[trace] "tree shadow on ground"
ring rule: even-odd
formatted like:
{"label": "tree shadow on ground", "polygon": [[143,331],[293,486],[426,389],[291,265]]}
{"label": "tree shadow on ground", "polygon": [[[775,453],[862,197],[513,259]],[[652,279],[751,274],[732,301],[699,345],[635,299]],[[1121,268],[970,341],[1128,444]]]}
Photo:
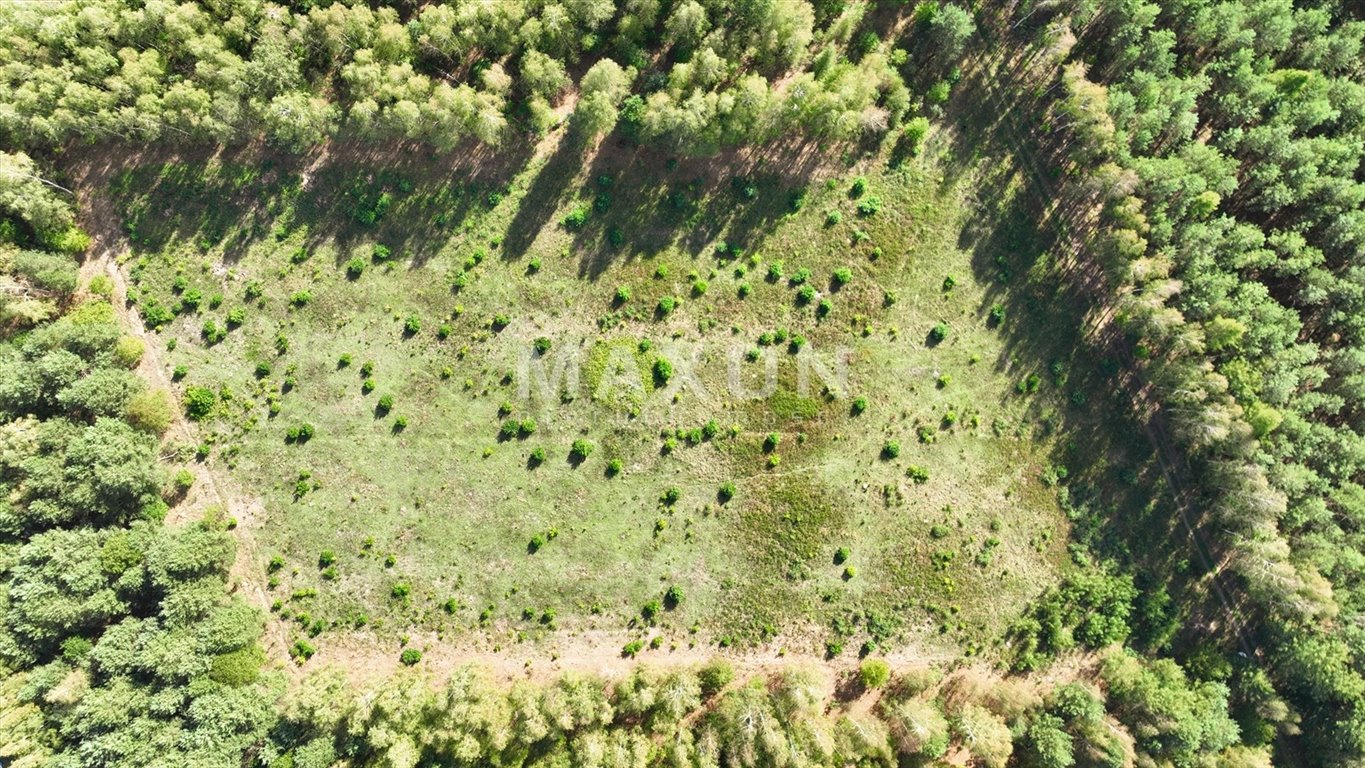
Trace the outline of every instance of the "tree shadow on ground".
{"label": "tree shadow on ground", "polygon": [[[1013,397],[1028,398],[1029,435],[1059,434],[1044,481],[1055,484],[1072,524],[1072,538],[1102,557],[1114,559],[1145,582],[1167,585],[1195,604],[1198,574],[1188,573],[1193,543],[1179,521],[1175,498],[1139,419],[1127,370],[1115,352],[1113,331],[1094,320],[1101,294],[1085,244],[1094,223],[1094,200],[1070,193],[1076,186],[1057,183],[1072,162],[1058,138],[1045,132],[1050,81],[1029,82],[1027,61],[1008,62],[992,70],[985,55],[974,61],[956,87],[945,125],[926,151],[937,152],[943,160],[944,185],[954,184],[971,174],[974,184],[973,210],[959,236],[959,247],[971,252],[975,277],[989,288],[976,313],[980,321],[996,328],[1007,344],[994,364],[1019,382]],[[999,71],[1008,71],[1014,82],[998,83]],[[1004,43],[1022,52],[1027,46],[1015,39]]]}

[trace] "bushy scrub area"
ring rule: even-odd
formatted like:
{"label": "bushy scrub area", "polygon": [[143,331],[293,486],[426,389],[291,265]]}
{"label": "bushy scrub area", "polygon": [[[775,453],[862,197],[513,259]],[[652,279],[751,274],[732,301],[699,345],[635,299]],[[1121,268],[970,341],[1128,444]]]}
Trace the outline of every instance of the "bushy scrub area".
{"label": "bushy scrub area", "polygon": [[[1365,99],[1360,8],[1333,0],[1072,0],[992,4],[692,0],[367,4],[95,1],[0,5],[0,739],[0,761],[17,766],[675,765],[1354,766],[1365,753],[1360,617],[1358,303]],[[477,654],[515,683],[463,663]]]}

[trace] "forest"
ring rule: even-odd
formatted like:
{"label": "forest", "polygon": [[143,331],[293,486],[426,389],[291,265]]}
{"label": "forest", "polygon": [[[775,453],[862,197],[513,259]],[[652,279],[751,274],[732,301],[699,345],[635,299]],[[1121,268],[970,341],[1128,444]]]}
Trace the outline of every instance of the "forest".
{"label": "forest", "polygon": [[[991,768],[1355,766],[1365,758],[1365,6],[1343,0],[587,0],[315,1],[17,0],[0,7],[0,758],[6,766],[985,766]],[[789,394],[835,348],[847,351],[847,382]],[[534,377],[578,348],[583,374],[535,401]],[[766,366],[776,391],[744,400],[733,382]]]}

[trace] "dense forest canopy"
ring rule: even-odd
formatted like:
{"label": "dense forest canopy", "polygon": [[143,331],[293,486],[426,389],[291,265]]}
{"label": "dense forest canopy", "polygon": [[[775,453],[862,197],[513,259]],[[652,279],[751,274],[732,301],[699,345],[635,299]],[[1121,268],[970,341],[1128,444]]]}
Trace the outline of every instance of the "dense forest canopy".
{"label": "dense forest canopy", "polygon": [[[1332,0],[1070,0],[992,4],[770,0],[589,0],[368,4],[365,2],[9,2],[0,7],[0,431],[0,758],[15,766],[801,765],[1168,766],[1358,765],[1365,757],[1365,54],[1365,21],[1357,4]],[[62,168],[70,155],[255,144],[302,155],[338,143],[490,155],[562,131],[585,154],[606,140],[673,157],[801,145],[880,165],[921,154],[929,131],[962,138],[981,113],[954,99],[963,81],[1011,105],[999,118],[1028,132],[1013,147],[1052,199],[1036,201],[1066,258],[1038,259],[1032,270],[1054,270],[1111,322],[1087,350],[1132,383],[1132,412],[1169,485],[1151,491],[1168,531],[1192,531],[1181,568],[1164,573],[1144,562],[1148,542],[1106,540],[1085,525],[1086,501],[1059,490],[1076,524],[1072,571],[1042,592],[993,652],[997,668],[895,669],[872,653],[846,678],[807,664],[737,680],[728,661],[660,670],[641,666],[619,681],[574,674],[504,687],[471,666],[438,683],[406,670],[361,693],[333,672],[292,675],[266,653],[265,614],[229,589],[236,523],[219,510],[182,526],[163,522],[194,482],[165,433],[197,396],[160,389],[137,371],[148,349],[122,321],[110,277],[78,271],[96,257]],[[842,708],[849,685],[874,705]],[[999,150],[956,146],[959,156]]]}

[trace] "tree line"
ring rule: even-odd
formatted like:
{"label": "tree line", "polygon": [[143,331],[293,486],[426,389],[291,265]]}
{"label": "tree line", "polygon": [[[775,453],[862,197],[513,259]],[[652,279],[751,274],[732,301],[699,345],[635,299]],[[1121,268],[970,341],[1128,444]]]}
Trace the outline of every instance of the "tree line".
{"label": "tree line", "polygon": [[[300,151],[341,135],[378,141],[413,140],[443,151],[471,141],[496,146],[512,135],[543,134],[567,119],[577,136],[590,141],[620,126],[627,135],[681,152],[700,153],[796,135],[823,142],[878,138],[901,123],[915,106],[945,99],[952,67],[976,29],[971,14],[954,4],[922,3],[907,34],[882,41],[869,4],[817,3],[800,0],[658,0],[549,2],[534,0],[375,8],[360,2],[265,4],[253,0],[147,5],[119,0],[89,2],[8,3],[0,12],[0,134],[10,146],[34,149],[85,141],[232,142],[263,136],[283,147]],[[922,89],[917,100],[906,81]]]}
{"label": "tree line", "polygon": [[[1250,636],[1271,677],[1251,680],[1247,695],[1261,697],[1265,717],[1250,738],[1266,743],[1280,737],[1312,765],[1351,765],[1365,757],[1365,659],[1360,652],[1365,505],[1361,370],[1361,258],[1365,253],[1365,186],[1361,176],[1365,147],[1365,24],[1349,3],[1249,0],[1155,4],[1141,0],[1107,0],[1018,10],[1052,60],[1056,79],[1046,127],[1060,155],[1073,165],[1072,193],[1101,206],[1097,223],[1090,231],[1088,254],[1101,267],[1137,372],[1157,395],[1162,419],[1189,472],[1202,532],[1237,589],[1233,599],[1251,612]],[[1229,657],[1239,650],[1234,632],[1227,637]]]}

